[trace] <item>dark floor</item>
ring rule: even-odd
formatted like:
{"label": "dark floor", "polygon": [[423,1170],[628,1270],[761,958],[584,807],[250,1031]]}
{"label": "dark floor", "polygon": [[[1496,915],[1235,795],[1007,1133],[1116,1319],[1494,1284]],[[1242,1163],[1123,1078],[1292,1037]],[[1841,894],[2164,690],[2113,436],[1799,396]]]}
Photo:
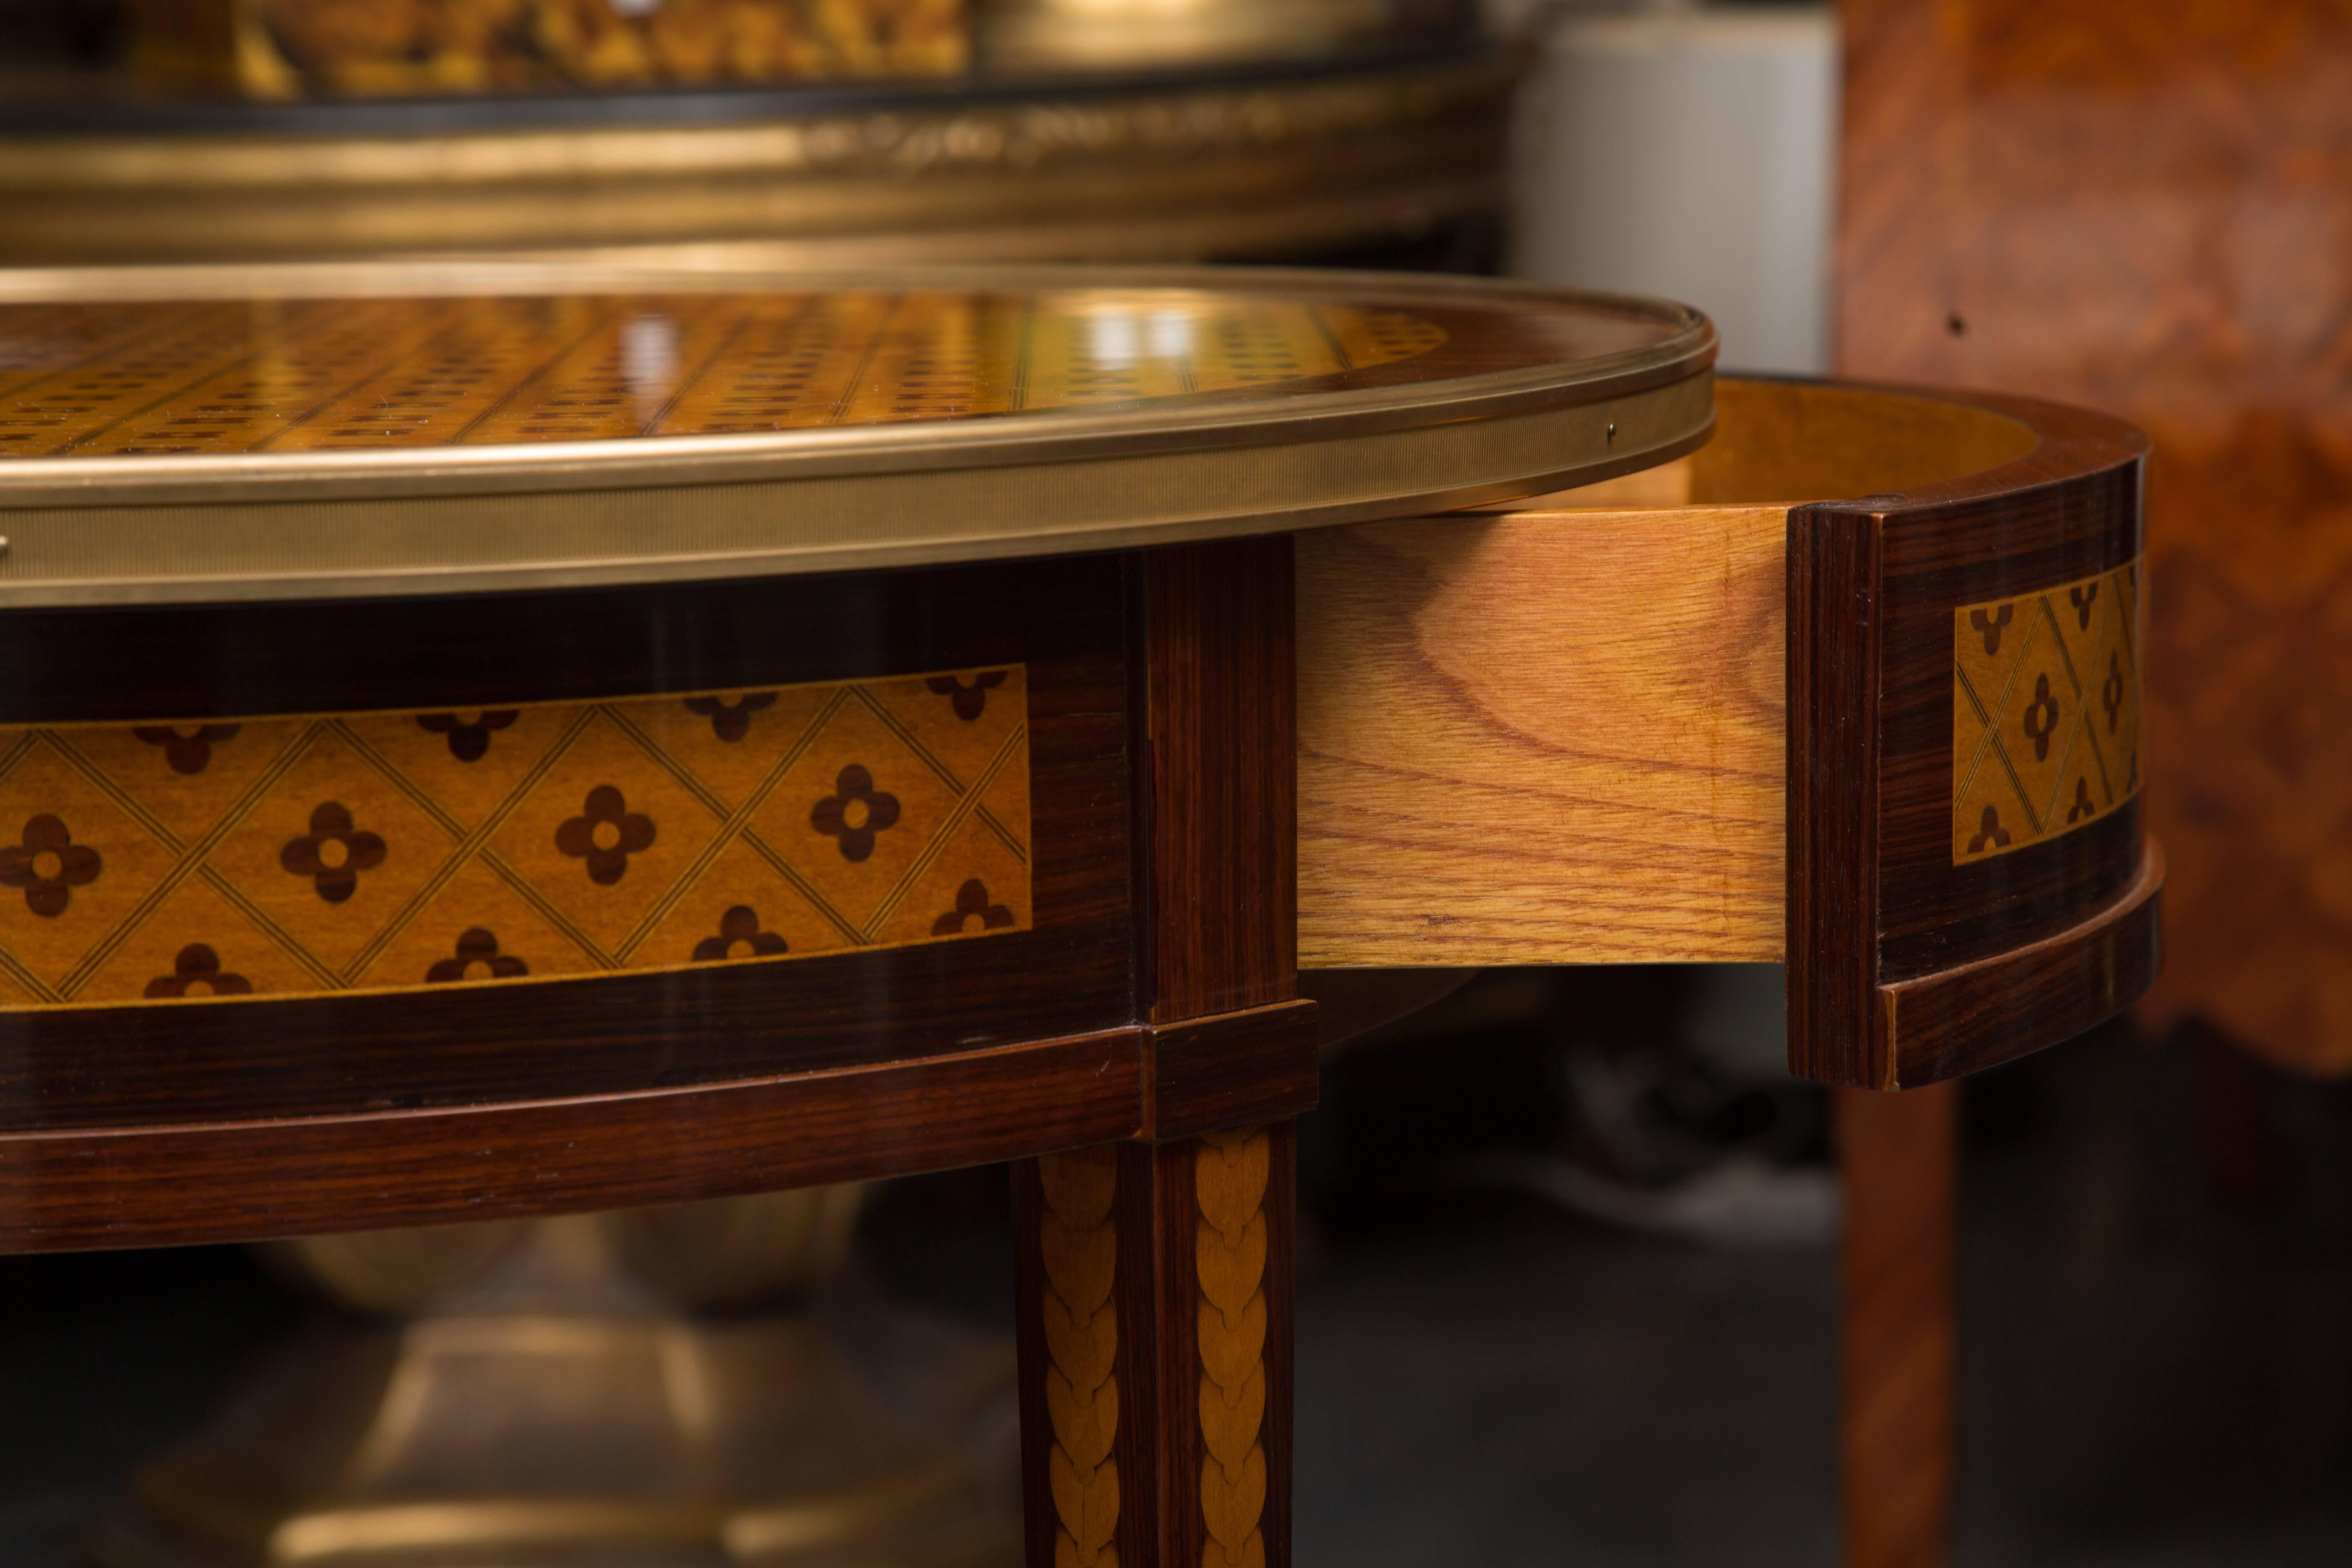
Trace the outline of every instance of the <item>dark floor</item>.
{"label": "dark floor", "polygon": [[1827,1564],[1834,1556],[1830,1440],[1833,1312],[1825,1259],[1818,1255],[1738,1256],[1603,1234],[1541,1213],[1465,1214],[1456,1225],[1351,1248],[1302,1297],[1298,1349],[1297,1559],[1301,1568],[1474,1563],[1494,1568],[1557,1564]]}
{"label": "dark floor", "polygon": [[[2352,1123],[2343,1094],[2284,1084],[2274,1097],[2295,1167],[2270,1208],[2249,1215],[2219,1209],[2206,1193],[2188,1062],[2111,1036],[2022,1068],[1977,1096],[1991,1123],[1967,1167],[1965,1452],[1958,1563],[2333,1565],[2352,1563]],[[1298,1560],[1302,1568],[1465,1562],[1495,1564],[1827,1563],[1833,1560],[1832,1440],[1834,1304],[1826,1253],[1731,1254],[1612,1233],[1533,1208],[1469,1205],[1339,1248],[1300,1306]]]}
{"label": "dark floor", "polygon": [[269,1280],[240,1248],[210,1248],[0,1260],[0,1564],[7,1568],[64,1568],[73,1537],[124,1470],[203,1418],[236,1374],[262,1347],[296,1327],[306,1309]]}
{"label": "dark floor", "polygon": [[[1302,1148],[1312,1232],[1298,1314],[1298,1568],[1829,1563],[1834,1557],[1832,1455],[1835,1300],[1826,1249],[1733,1252],[1614,1232],[1522,1201],[1446,1192],[1426,1178],[1433,1159],[1476,1136],[1482,1104],[1502,1137],[1525,1144],[1558,1135],[1545,1103],[1550,1033],[1508,1024],[1469,1037],[1383,1047],[1340,1063]],[[2200,1057],[2112,1031],[1972,1085],[1966,1260],[1967,1435],[1959,1564],[2343,1564],[2352,1562],[2352,1095],[2341,1089],[2265,1079],[2221,1139],[2238,1203],[2220,1203]],[[233,1249],[0,1264],[0,1565],[62,1568],[73,1531],[125,1466],[200,1417],[242,1362],[303,1311]],[[1008,1272],[996,1185],[968,1178],[886,1195],[868,1223],[871,1268],[898,1294],[1002,1325]]]}
{"label": "dark floor", "polygon": [[2352,1563],[2352,1097],[2345,1088],[2268,1079],[2252,1121],[2217,1130],[2224,1144],[2257,1139],[2270,1189],[2228,1205],[2215,1199],[2216,1130],[2200,1111],[2202,1063],[2180,1042],[2149,1046],[2120,1031],[2006,1071],[1977,1089],[1970,1104],[1980,1124],[2016,1115],[2023,1122],[1969,1162],[1965,1315],[1968,1417],[1961,1561],[1965,1563],[2300,1564]]}

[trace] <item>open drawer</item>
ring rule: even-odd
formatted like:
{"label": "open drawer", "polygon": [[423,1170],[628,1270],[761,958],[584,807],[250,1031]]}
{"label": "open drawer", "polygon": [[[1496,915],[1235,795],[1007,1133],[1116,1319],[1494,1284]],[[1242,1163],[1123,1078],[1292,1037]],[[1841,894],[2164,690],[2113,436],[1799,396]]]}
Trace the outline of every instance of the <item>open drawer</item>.
{"label": "open drawer", "polygon": [[1298,535],[1299,961],[1303,968],[1786,960],[1791,1070],[1833,1083],[1892,1089],[1956,1076],[2062,1040],[2119,1011],[2154,980],[2162,856],[2144,834],[2139,788],[2142,436],[2116,420],[2021,399],[1725,377],[1717,382],[1717,431],[1710,446],[1665,467],[1483,514],[1332,528]]}

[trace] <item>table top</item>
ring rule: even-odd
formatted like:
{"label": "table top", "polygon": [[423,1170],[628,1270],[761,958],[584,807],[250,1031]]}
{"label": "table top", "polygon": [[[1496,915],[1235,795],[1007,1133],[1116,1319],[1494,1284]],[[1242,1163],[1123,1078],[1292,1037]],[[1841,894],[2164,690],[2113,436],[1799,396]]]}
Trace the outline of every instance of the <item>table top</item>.
{"label": "table top", "polygon": [[915,271],[843,278],[639,268],[408,263],[310,267],[16,272],[0,286],[0,604],[88,603],[365,595],[753,574],[1037,553],[1255,532],[1512,498],[1660,462],[1702,442],[1711,424],[1712,328],[1695,310],[1659,302],[1465,280],[1265,270],[1047,268]]}

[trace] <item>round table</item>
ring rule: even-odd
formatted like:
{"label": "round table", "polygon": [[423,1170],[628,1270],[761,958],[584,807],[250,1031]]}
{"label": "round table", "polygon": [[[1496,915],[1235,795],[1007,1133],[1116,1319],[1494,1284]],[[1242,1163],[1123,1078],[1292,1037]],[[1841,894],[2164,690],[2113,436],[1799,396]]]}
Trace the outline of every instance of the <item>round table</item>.
{"label": "round table", "polygon": [[1885,1089],[1926,1083],[2053,1043],[2124,1005],[2153,975],[2159,866],[2137,800],[2140,438],[2114,421],[2018,401],[1727,382],[1717,441],[1711,330],[1682,307],[1487,284],[1306,273],[1061,270],[805,276],[413,265],[19,274],[0,281],[0,1248],[131,1247],[573,1212],[1013,1160],[1030,1561],[1287,1562],[1293,1116],[1314,1104],[1318,1021],[1298,970],[1786,956],[1792,1068],[1825,1081]]}

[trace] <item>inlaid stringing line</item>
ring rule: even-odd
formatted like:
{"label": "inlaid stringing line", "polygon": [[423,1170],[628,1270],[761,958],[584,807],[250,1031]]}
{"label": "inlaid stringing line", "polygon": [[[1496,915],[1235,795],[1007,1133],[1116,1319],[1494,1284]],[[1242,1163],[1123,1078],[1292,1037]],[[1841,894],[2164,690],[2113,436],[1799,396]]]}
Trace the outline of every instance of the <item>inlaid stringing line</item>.
{"label": "inlaid stringing line", "polygon": [[[2001,694],[1996,713],[2005,712],[2030,660],[2032,636],[2037,635],[2042,621],[2029,616],[2028,640],[2021,648]],[[1994,749],[2019,800],[2022,802],[2032,826],[2038,836],[2043,829],[2031,796],[2005,746],[1996,745]],[[1988,732],[1993,731],[1996,721],[1988,719]]]}
{"label": "inlaid stringing line", "polygon": [[[386,947],[421,914],[434,897],[472,859],[486,850],[489,837],[511,816],[536,784],[553,768],[593,717],[593,710],[580,713],[483,821],[469,832],[371,746],[342,718],[331,721],[335,732],[407,799],[422,807],[456,840],[455,847],[435,872],[345,967],[347,983],[356,984]],[[563,933],[576,942],[583,937],[576,929],[565,929]],[[588,953],[601,960],[605,956],[590,942]]]}
{"label": "inlaid stringing line", "polygon": [[213,850],[250,813],[265,794],[308,753],[325,726],[314,721],[307,725],[193,845],[186,844],[54,731],[47,737],[61,755],[90,783],[178,856],[172,869],[66,977],[60,987],[68,997],[81,987],[105,961],[155,912],[165,899],[192,877],[198,878],[263,931],[299,964],[331,985],[341,985],[333,973],[206,863]]}
{"label": "inlaid stringing line", "polygon": [[267,450],[299,428],[307,426],[323,414],[346,403],[372,383],[386,378],[421,354],[427,354],[465,331],[468,323],[462,316],[451,317],[446,310],[442,313],[446,318],[439,327],[403,344],[397,351],[351,384],[323,397],[312,406],[287,421],[279,429],[247,448],[253,451]]}
{"label": "inlaid stringing line", "polygon": [[2063,668],[2074,689],[2074,694],[2079,703],[2086,696],[2086,686],[2082,673],[2075,669],[2063,630],[2058,625],[2048,595],[2037,595],[2037,605],[2047,622],[2052,637],[2055,638],[2059,660]]}
{"label": "inlaid stringing line", "polygon": [[982,793],[1005,766],[1011,757],[1026,743],[1026,724],[1015,730],[982,775],[972,790],[959,798],[937,833],[870,919],[869,930],[879,931],[923,872],[943,852],[956,827],[972,812]]}
{"label": "inlaid stringing line", "polygon": [[1983,726],[1975,753],[1957,792],[1957,795],[1964,797],[1973,786],[1987,754],[1996,750],[1993,740],[1994,721],[1975,689],[1966,671],[1956,668],[1955,674],[1959,688]]}
{"label": "inlaid stringing line", "polygon": [[[939,758],[894,714],[861,688],[859,694],[870,712],[944,783],[961,795],[967,788],[946,763]],[[1026,865],[1029,858],[1025,847],[983,803],[975,808],[982,820],[1015,857]]]}
{"label": "inlaid stringing line", "polygon": [[1007,412],[1017,413],[1027,405],[1032,356],[1037,333],[1035,300],[1032,299],[1024,301],[1021,318],[1015,333],[1016,352],[1008,395]]}
{"label": "inlaid stringing line", "polygon": [[1341,371],[1354,369],[1354,361],[1339,337],[1329,323],[1328,309],[1318,307],[1310,310],[1311,319]]}
{"label": "inlaid stringing line", "polygon": [[576,352],[594,339],[619,318],[627,302],[604,300],[602,311],[594,315],[593,324],[544,360],[459,427],[447,440],[446,446],[463,445],[475,431],[499,415]]}
{"label": "inlaid stringing line", "polygon": [[880,351],[907,301],[908,295],[893,292],[871,328],[852,370],[834,401],[824,423],[828,426],[839,425],[846,418],[863,384],[867,371]]}
{"label": "inlaid stringing line", "polygon": [[[837,689],[740,805],[733,809],[659,748],[634,722],[608,709],[615,722],[638,748],[690,792],[720,820],[719,830],[682,875],[615,949],[625,962],[644,943],[728,845],[748,833],[751,818],[797,761],[814,744],[817,736],[847,700],[848,687]],[[827,901],[818,906],[837,925],[845,924]]]}
{"label": "inlaid stringing line", "polygon": [[766,842],[755,829],[746,826],[740,835],[740,840],[823,915],[853,944],[862,946],[873,945],[865,932],[838,910],[821,890],[801,871]]}
{"label": "inlaid stringing line", "polygon": [[4,971],[21,986],[41,1000],[55,1003],[63,1002],[66,998],[22,964],[4,948],[0,948],[0,971]]}
{"label": "inlaid stringing line", "polygon": [[44,455],[54,457],[65,455],[90,443],[142,416],[227,372],[260,360],[265,351],[257,350],[225,363],[215,361],[202,362],[210,367],[195,369],[193,379],[173,385],[148,402],[70,437]]}
{"label": "inlaid stringing line", "polygon": [[[719,337],[719,341],[694,367],[680,376],[652,417],[641,422],[639,434],[644,437],[656,436],[682,401],[698,389],[762,314],[756,307],[740,309],[732,325]],[[806,314],[813,297],[803,297],[799,309],[792,312],[789,319],[795,321]]]}

